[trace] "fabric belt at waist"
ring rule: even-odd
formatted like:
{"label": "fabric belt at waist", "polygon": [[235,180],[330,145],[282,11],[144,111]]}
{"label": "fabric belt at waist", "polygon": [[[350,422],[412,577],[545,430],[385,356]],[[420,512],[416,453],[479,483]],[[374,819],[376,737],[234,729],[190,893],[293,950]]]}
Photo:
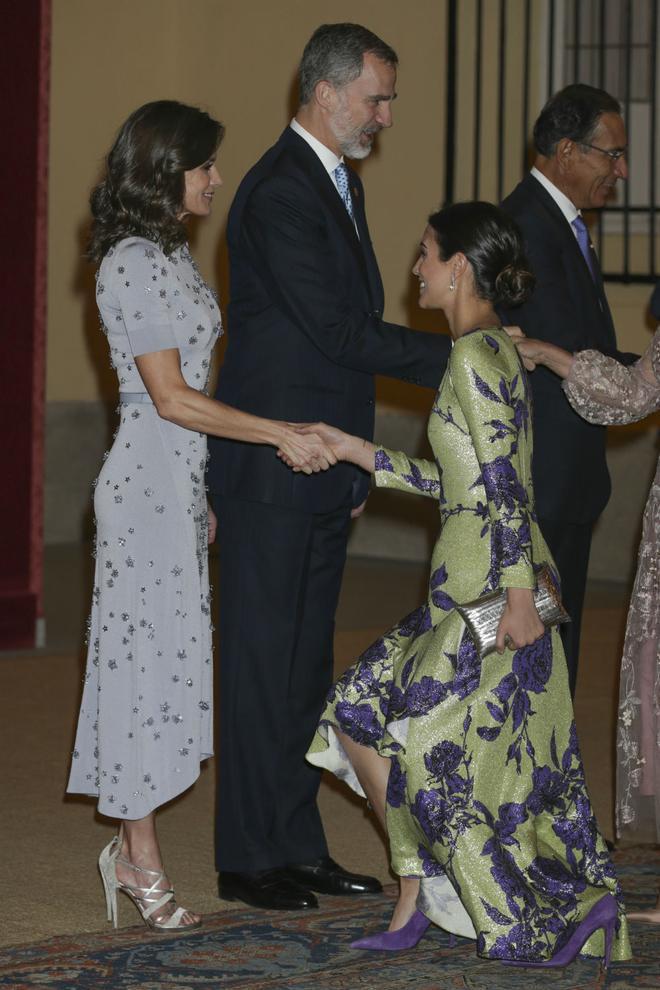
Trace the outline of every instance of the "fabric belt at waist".
{"label": "fabric belt at waist", "polygon": [[137,403],[144,403],[153,405],[153,401],[147,392],[138,392],[134,393],[128,392],[120,392],[119,397],[120,403],[128,404]]}

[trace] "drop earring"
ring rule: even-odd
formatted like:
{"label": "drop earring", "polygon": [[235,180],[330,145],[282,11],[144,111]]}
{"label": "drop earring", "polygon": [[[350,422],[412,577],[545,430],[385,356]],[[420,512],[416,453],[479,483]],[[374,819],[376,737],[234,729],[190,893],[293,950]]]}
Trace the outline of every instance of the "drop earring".
{"label": "drop earring", "polygon": [[452,271],[449,286],[450,291],[454,291],[456,287],[455,271]]}

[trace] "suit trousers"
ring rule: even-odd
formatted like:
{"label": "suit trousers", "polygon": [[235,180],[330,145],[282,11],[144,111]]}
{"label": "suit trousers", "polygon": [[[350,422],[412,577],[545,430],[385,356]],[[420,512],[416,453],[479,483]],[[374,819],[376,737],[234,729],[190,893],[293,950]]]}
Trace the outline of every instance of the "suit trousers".
{"label": "suit trousers", "polygon": [[538,518],[540,529],[558,568],[561,584],[562,601],[572,621],[560,627],[567,664],[571,696],[574,697],[576,688],[579,654],[581,623],[592,535],[592,524],[575,524],[553,519]]}
{"label": "suit trousers", "polygon": [[319,514],[231,497],[213,496],[217,516],[220,565],[219,610],[219,745],[216,822],[216,861],[218,870],[253,871],[280,867],[289,862],[309,862],[328,853],[316,800],[321,772],[305,762],[305,754],[313,736],[333,675],[334,621],[344,566],[350,523],[350,506]]}

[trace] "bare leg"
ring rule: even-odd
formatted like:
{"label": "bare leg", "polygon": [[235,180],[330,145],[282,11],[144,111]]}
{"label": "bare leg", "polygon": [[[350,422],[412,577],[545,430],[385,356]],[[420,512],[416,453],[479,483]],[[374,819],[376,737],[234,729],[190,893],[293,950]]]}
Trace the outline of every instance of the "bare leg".
{"label": "bare leg", "polygon": [[[134,886],[142,887],[149,886],[154,878],[149,881],[137,870],[131,869],[131,865],[145,870],[164,872],[163,864],[156,831],[155,815],[152,813],[141,819],[123,821],[119,832],[121,838],[120,859],[116,865],[117,878],[122,882]],[[200,916],[187,910],[181,918],[182,927],[200,921]],[[153,920],[164,920],[175,911],[175,901],[170,901],[162,908],[163,913]],[[156,889],[168,890],[170,883],[165,875]]]}
{"label": "bare leg", "polygon": [[[372,748],[357,743],[348,736],[335,728],[334,731],[351,762],[369,802],[383,828],[387,831],[386,820],[386,792],[391,763],[389,759],[381,756]],[[399,877],[399,897],[388,930],[393,931],[400,929],[409,921],[416,909],[416,901],[419,890],[419,877]]]}

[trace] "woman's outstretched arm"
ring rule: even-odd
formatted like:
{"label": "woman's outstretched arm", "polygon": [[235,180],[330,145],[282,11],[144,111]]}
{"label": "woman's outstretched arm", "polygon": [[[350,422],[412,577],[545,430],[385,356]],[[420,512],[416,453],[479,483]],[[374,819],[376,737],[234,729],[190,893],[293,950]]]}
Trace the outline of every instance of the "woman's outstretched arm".
{"label": "woman's outstretched arm", "polygon": [[564,390],[571,405],[581,416],[590,422],[605,425],[620,425],[640,420],[660,406],[660,329],[643,355],[634,365],[624,365],[615,359],[595,350],[587,350],[572,354],[547,342],[527,338],[514,340],[528,370],[532,370],[538,365],[544,365],[564,379]]}
{"label": "woman's outstretched arm", "polygon": [[439,468],[435,461],[422,458],[412,458],[403,452],[381,447],[360,437],[352,436],[338,429],[323,423],[307,424],[303,431],[315,433],[330,446],[337,459],[353,463],[373,475],[377,487],[385,487],[440,499],[442,494],[442,488]]}
{"label": "woman's outstretched arm", "polygon": [[189,386],[184,379],[181,371],[179,350],[170,348],[137,356],[135,360],[142,379],[159,415],[163,418],[185,428],[216,436],[259,444],[268,444],[282,450],[287,456],[287,463],[308,474],[326,469],[336,463],[336,458],[328,444],[314,433],[303,435],[290,424],[253,415],[222,403]]}

